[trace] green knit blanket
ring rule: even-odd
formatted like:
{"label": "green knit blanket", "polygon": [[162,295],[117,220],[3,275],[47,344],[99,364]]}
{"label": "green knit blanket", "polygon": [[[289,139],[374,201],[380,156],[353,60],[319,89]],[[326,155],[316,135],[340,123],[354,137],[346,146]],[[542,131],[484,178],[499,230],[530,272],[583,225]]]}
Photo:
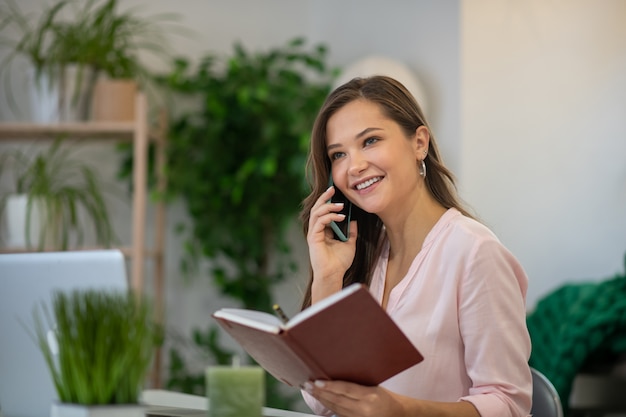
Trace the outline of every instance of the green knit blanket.
{"label": "green knit blanket", "polygon": [[532,343],[532,351],[529,364],[539,370],[552,382],[559,394],[566,414],[569,397],[575,376],[590,356],[601,350],[618,353],[626,351],[626,276],[621,275],[604,281],[566,284],[560,287],[540,300],[534,310],[527,317],[527,323]]}

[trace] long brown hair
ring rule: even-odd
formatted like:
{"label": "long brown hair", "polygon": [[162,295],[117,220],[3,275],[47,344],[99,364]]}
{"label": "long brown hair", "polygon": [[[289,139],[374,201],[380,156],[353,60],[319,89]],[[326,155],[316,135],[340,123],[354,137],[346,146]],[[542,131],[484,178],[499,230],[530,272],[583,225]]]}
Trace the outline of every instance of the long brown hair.
{"label": "long brown hair", "polygon": [[[315,202],[328,186],[331,163],[326,150],[326,131],[328,120],[341,108],[354,100],[363,99],[378,105],[385,116],[397,123],[409,138],[413,136],[418,127],[426,126],[430,133],[429,151],[425,160],[427,174],[425,179],[427,191],[445,208],[455,208],[465,215],[472,217],[462,205],[457,195],[454,178],[451,172],[442,164],[438,148],[433,134],[418,103],[408,90],[399,82],[392,78],[384,76],[373,76],[366,78],[356,78],[336,88],[326,99],[318,114],[313,126],[309,152],[306,168],[307,179],[312,191],[304,200],[300,215],[305,236],[308,232],[310,211]],[[352,264],[345,274],[343,280],[343,286],[358,282],[369,285],[374,267],[382,249],[383,223],[377,215],[369,213],[353,205],[352,218],[358,222],[358,234],[355,257]],[[307,308],[311,303],[312,270],[310,270],[310,277],[301,308]]]}

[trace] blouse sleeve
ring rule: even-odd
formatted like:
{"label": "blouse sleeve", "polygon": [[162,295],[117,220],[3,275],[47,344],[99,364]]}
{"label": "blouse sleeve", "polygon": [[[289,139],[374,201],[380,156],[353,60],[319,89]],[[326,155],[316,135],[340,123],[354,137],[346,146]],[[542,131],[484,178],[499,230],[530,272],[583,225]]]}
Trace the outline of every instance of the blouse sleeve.
{"label": "blouse sleeve", "polygon": [[476,246],[475,251],[468,259],[459,293],[459,324],[465,349],[465,360],[468,374],[472,382],[469,394],[461,399],[473,403],[483,417],[518,417],[527,416],[531,407],[532,379],[528,363],[531,346],[525,319],[526,315],[525,300],[527,285],[527,278],[521,266],[507,249],[494,239],[485,241]]}

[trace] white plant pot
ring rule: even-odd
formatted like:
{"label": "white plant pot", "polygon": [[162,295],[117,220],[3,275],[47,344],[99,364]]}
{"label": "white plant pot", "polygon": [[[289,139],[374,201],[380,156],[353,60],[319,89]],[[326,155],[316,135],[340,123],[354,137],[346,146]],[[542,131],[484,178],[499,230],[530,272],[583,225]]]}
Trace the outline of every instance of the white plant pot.
{"label": "white plant pot", "polygon": [[145,417],[146,407],[138,404],[117,405],[119,404],[87,406],[78,404],[70,404],[57,402],[53,402],[51,408],[50,417]]}
{"label": "white plant pot", "polygon": [[87,68],[83,69],[80,85],[77,78],[79,70],[77,65],[66,66],[64,73],[55,79],[51,80],[49,75],[45,73],[36,76],[33,68],[29,74],[30,82],[29,96],[30,106],[30,114],[33,122],[44,123],[73,122],[88,120],[89,116],[94,84],[94,76],[93,71]]}
{"label": "white plant pot", "polygon": [[26,234],[27,226],[27,214],[28,194],[16,194],[8,196],[5,207],[5,221],[7,233],[5,243],[9,248],[20,249],[26,249],[30,240],[31,247],[38,245],[41,229],[44,224],[45,214],[42,202],[34,202],[31,211],[29,240]]}

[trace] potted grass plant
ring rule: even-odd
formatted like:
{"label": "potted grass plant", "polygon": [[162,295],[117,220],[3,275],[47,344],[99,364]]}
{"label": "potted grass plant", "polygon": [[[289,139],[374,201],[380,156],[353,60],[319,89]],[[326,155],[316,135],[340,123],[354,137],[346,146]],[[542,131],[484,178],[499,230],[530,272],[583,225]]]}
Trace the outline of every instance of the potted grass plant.
{"label": "potted grass plant", "polygon": [[92,230],[97,246],[111,247],[116,241],[105,199],[105,185],[101,182],[93,169],[73,156],[70,149],[63,146],[63,138],[58,138],[51,146],[37,153],[29,149],[17,148],[2,155],[0,165],[6,176],[12,175],[13,185],[0,194],[0,211],[4,212],[7,228],[6,245],[12,248],[34,250],[64,250],[83,244],[88,232]]}
{"label": "potted grass plant", "polygon": [[75,416],[144,416],[145,412],[139,401],[155,350],[161,339],[160,329],[153,320],[151,304],[145,298],[140,300],[137,296],[129,292],[108,292],[91,289],[68,292],[58,292],[53,295],[50,309],[43,305],[33,311],[33,327],[27,329],[43,355],[57,392],[59,400],[51,405],[51,417]]}
{"label": "potted grass plant", "polygon": [[0,7],[0,50],[6,54],[0,65],[0,72],[3,76],[3,85],[13,109],[17,111],[13,88],[14,84],[11,64],[17,58],[26,59],[33,71],[32,85],[37,87],[36,99],[41,102],[44,96],[55,108],[41,115],[44,120],[57,118],[62,121],[85,120],[90,118],[93,91],[99,78],[130,80],[139,84],[146,83],[151,78],[147,66],[143,64],[140,55],[152,55],[164,58],[168,57],[165,23],[172,23],[177,19],[175,14],[162,14],[142,17],[134,10],[120,12],[118,0],[57,0],[34,13],[25,13],[15,0],[6,0]]}

